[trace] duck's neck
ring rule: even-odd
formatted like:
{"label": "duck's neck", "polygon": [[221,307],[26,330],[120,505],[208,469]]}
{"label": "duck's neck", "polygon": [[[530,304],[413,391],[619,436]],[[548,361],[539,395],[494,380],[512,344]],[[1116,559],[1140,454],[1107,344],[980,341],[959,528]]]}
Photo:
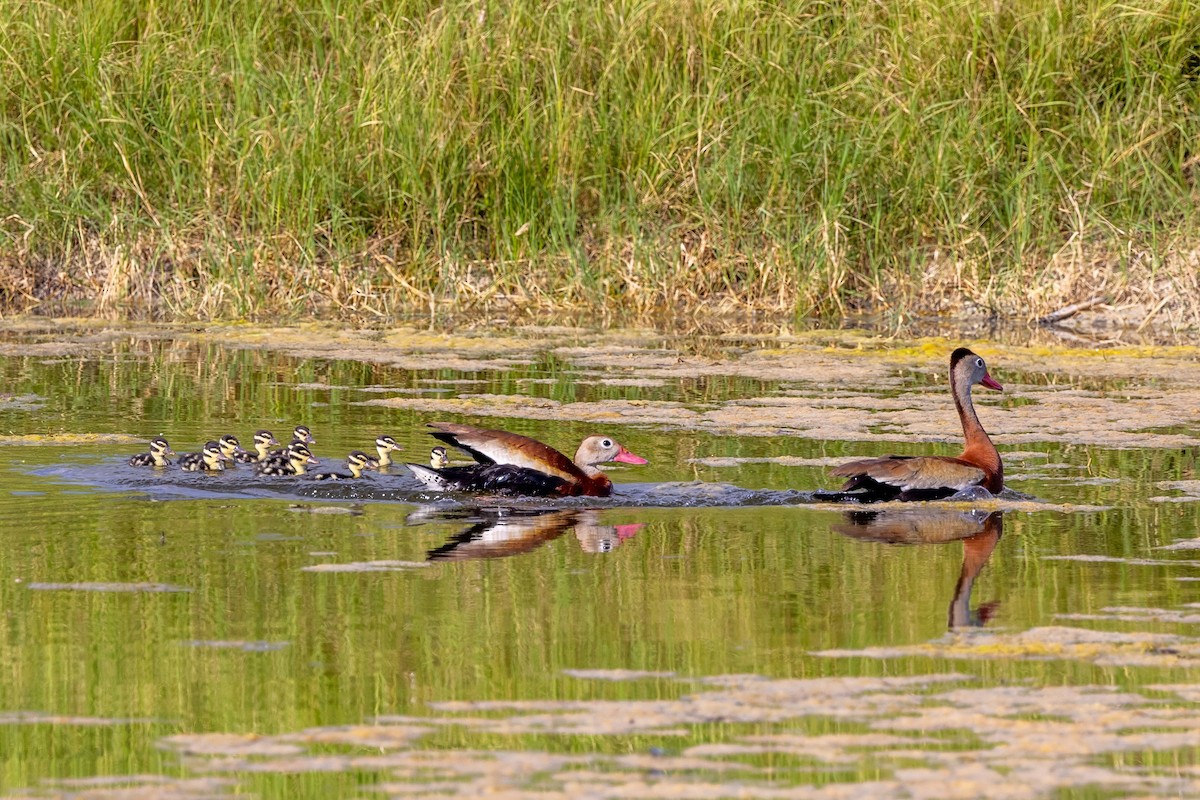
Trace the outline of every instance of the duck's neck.
{"label": "duck's neck", "polygon": [[151,454],[154,466],[161,467],[170,465],[170,462],[164,454],[158,452],[154,452]]}
{"label": "duck's neck", "polygon": [[265,459],[270,450],[270,446],[263,442],[256,442],[255,445],[259,461]]}
{"label": "duck's neck", "polygon": [[[951,376],[953,398],[962,424],[965,445],[961,458],[986,469],[993,478],[988,481],[988,489],[996,492],[1003,482],[1002,464],[997,450],[979,420],[972,401],[969,383],[960,383],[952,371]],[[992,489],[992,484],[998,488]]]}
{"label": "duck's neck", "polygon": [[355,478],[362,478],[363,467],[357,464],[352,462],[348,462],[348,468],[351,474]]}
{"label": "duck's neck", "polygon": [[377,451],[379,456],[378,460],[379,466],[387,466],[392,463],[390,457],[389,450],[390,449],[377,444]]}
{"label": "duck's neck", "polygon": [[296,475],[302,475],[306,473],[306,460],[295,459],[291,461],[293,467]]}

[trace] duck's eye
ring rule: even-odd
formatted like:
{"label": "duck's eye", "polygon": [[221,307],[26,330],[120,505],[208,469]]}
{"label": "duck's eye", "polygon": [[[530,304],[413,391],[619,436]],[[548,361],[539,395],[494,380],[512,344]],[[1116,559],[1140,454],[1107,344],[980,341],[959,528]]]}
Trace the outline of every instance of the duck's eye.
{"label": "duck's eye", "polygon": [[976,366],[980,368],[984,367],[984,362],[982,358],[977,358],[976,362]]}
{"label": "duck's eye", "polygon": [[607,448],[613,446],[613,442],[609,439],[603,439],[600,446]]}

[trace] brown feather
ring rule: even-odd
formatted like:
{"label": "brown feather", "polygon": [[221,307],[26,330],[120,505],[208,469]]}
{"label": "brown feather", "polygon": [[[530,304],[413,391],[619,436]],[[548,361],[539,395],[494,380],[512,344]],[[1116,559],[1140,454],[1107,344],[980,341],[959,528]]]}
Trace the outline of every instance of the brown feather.
{"label": "brown feather", "polygon": [[588,482],[587,476],[566,456],[548,445],[528,437],[501,430],[483,429],[472,426],[452,423],[432,422],[428,426],[450,435],[443,439],[451,444],[474,454],[479,453],[496,463],[531,468],[562,479],[573,484],[583,484]]}
{"label": "brown feather", "polygon": [[962,489],[982,483],[987,476],[983,469],[960,459],[940,456],[893,457],[858,460],[841,465],[830,472],[833,476],[851,478],[865,475],[879,482],[905,490],[918,489],[931,489],[943,487]]}

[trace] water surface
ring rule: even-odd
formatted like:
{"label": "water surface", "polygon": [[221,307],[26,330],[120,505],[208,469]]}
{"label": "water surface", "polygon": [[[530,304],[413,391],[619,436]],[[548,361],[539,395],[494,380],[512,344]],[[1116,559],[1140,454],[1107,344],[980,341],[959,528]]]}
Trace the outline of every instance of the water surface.
{"label": "water surface", "polygon": [[[244,331],[110,330],[24,325],[0,338],[0,511],[7,543],[0,555],[0,782],[4,796],[286,796],[723,797],[1182,796],[1199,794],[1200,481],[1196,475],[1200,374],[1195,351],[1096,353],[979,347],[1008,392],[978,395],[981,416],[1005,454],[1010,491],[997,501],[859,512],[809,503],[809,491],[830,486],[826,467],[852,455],[956,451],[957,432],[940,364],[956,342],[882,346],[836,333],[799,339],[702,340],[564,330],[467,337],[408,332]],[[180,451],[223,433],[311,425],[325,467],[388,432],[421,462],[434,442],[421,429],[432,418],[509,428],[571,450],[582,436],[602,429],[652,463],[610,471],[619,491],[611,500],[507,503],[430,498],[399,468],[351,485],[135,469],[124,460],[160,432]]]}

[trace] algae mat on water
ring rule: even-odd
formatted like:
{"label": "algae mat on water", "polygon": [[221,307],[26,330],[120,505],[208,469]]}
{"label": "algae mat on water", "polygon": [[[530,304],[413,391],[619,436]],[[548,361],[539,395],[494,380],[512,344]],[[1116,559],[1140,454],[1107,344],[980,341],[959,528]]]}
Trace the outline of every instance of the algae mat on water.
{"label": "algae mat on water", "polygon": [[[1200,442],[1200,356],[1194,348],[1079,350],[934,340],[900,343],[853,332],[683,338],[659,333],[540,329],[453,334],[410,330],[110,328],[30,321],[0,330],[0,517],[7,535],[0,557],[0,797],[406,796],[588,797],[1171,797],[1200,795],[1200,668],[1197,446]],[[514,429],[566,448],[601,427],[652,463],[612,470],[618,493],[610,502],[550,504],[447,501],[423,495],[401,469],[342,486],[256,479],[245,470],[210,476],[128,467],[124,459],[158,433],[183,450],[222,433],[311,425],[319,458],[331,462],[389,432],[411,460],[425,460],[432,444],[422,424],[437,417]],[[975,392],[982,420],[1006,457],[1008,492],[995,501],[865,510],[812,505],[808,493],[829,486],[828,467],[854,455],[956,451],[960,435],[944,379],[948,352],[961,343],[983,353],[1005,393]]]}

